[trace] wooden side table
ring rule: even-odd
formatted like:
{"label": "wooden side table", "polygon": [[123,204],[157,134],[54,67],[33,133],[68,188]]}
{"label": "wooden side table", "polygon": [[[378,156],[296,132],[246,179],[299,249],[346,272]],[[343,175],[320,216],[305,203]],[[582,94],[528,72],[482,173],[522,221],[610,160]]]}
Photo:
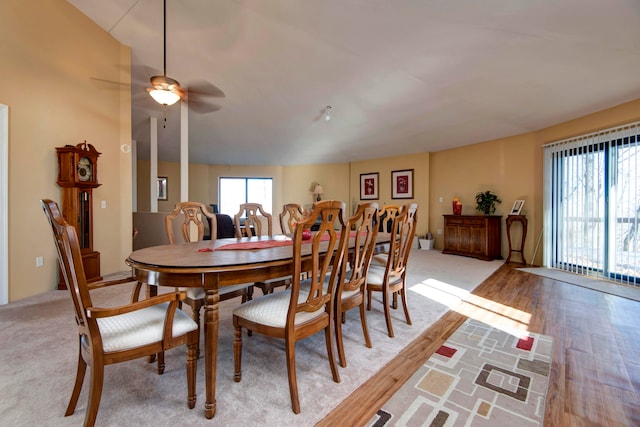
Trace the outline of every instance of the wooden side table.
{"label": "wooden side table", "polygon": [[[506,263],[509,264],[513,252],[514,253],[519,253],[521,257],[523,264],[527,264],[523,252],[526,238],[528,221],[525,215],[508,215],[506,221],[506,228],[507,236],[509,247],[509,254],[506,260]],[[522,237],[520,247],[520,249],[512,249],[512,245],[510,233],[510,229],[513,222],[520,222],[522,225]]]}

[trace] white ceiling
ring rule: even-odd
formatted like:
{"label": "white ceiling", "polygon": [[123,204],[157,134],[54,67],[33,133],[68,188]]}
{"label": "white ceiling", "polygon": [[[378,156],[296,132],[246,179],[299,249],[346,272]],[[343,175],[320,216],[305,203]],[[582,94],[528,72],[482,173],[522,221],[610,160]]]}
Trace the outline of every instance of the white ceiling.
{"label": "white ceiling", "polygon": [[[353,161],[450,148],[537,130],[640,97],[640,0],[245,0],[167,0],[167,74],[187,87],[207,81],[224,92],[225,97],[210,98],[216,112],[197,113],[191,104],[188,128],[191,163],[288,165]],[[124,45],[132,47],[132,134],[142,151],[138,156],[148,159],[149,116],[163,117],[163,111],[145,92],[151,74],[162,74],[162,0],[68,0]],[[180,111],[178,103],[167,110],[167,127],[158,131],[160,160],[178,160]],[[321,109],[331,104],[332,121],[321,120]]]}

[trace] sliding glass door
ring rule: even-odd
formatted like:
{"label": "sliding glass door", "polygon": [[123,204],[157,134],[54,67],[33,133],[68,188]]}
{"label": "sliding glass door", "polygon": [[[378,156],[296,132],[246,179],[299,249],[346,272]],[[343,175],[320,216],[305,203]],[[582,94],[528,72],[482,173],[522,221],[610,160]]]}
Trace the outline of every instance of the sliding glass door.
{"label": "sliding glass door", "polygon": [[582,274],[604,277],[631,284],[636,284],[640,275],[640,242],[638,229],[640,214],[640,157],[638,124],[634,124],[623,128],[606,131],[552,144],[545,147],[545,265]]}
{"label": "sliding glass door", "polygon": [[610,190],[612,202],[609,206],[608,213],[610,218],[609,227],[610,236],[607,269],[610,275],[625,282],[640,277],[638,269],[640,265],[639,229],[640,205],[640,155],[639,138],[635,136],[618,140],[611,146],[611,171]]}

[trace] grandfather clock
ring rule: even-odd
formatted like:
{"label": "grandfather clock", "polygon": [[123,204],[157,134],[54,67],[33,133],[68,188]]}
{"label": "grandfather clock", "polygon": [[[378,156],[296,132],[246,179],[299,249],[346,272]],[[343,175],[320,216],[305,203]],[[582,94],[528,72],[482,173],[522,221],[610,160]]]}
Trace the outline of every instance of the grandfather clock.
{"label": "grandfather clock", "polygon": [[[100,154],[93,145],[85,142],[75,145],[68,145],[56,148],[59,168],[57,183],[62,189],[62,213],[66,221],[75,227],[77,232],[81,250],[83,264],[86,277],[89,282],[101,280],[100,271],[100,253],[93,250],[93,201],[92,190],[100,185],[97,180],[97,160]],[[60,274],[58,289],[66,289],[63,278]]]}

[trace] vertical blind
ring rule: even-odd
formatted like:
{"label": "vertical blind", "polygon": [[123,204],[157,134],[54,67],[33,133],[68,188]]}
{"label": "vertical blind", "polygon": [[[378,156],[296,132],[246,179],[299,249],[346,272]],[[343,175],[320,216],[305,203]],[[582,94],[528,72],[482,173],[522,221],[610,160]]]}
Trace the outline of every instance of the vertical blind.
{"label": "vertical blind", "polygon": [[630,124],[548,144],[544,148],[544,265],[585,275],[599,277],[630,285],[640,285],[640,184],[640,122]]}

